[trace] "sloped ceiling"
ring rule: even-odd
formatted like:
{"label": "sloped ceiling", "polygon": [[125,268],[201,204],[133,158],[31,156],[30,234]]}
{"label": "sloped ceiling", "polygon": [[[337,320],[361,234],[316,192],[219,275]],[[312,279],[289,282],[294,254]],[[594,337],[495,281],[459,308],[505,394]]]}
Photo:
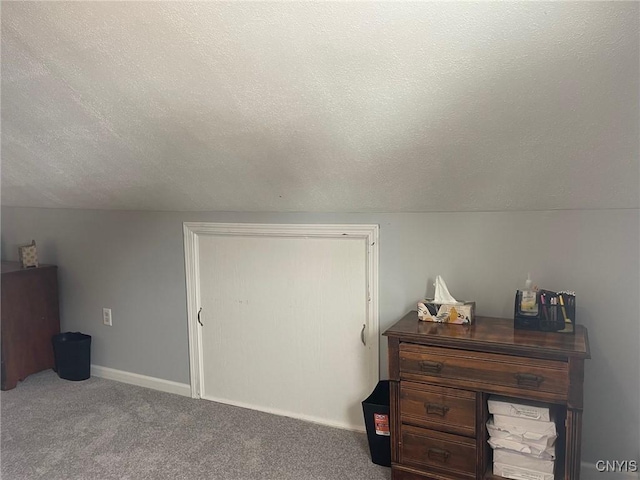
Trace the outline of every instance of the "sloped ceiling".
{"label": "sloped ceiling", "polygon": [[382,212],[634,208],[639,207],[639,4],[635,2],[362,3],[2,2],[2,204],[15,206],[171,210]]}

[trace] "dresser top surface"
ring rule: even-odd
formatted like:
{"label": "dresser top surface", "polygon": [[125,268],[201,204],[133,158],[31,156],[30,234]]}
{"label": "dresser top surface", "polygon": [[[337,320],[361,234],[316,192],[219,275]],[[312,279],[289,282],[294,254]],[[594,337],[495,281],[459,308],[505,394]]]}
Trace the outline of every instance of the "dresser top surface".
{"label": "dresser top surface", "polygon": [[558,357],[567,357],[590,358],[587,330],[583,325],[577,325],[575,334],[519,330],[513,328],[513,319],[485,317],[477,317],[474,325],[461,325],[418,321],[417,311],[412,311],[383,333],[387,337],[397,337],[400,341],[413,342],[428,345],[458,348],[470,350],[533,356],[548,355]]}
{"label": "dresser top surface", "polygon": [[41,264],[37,267],[29,268],[22,268],[20,262],[6,261],[1,261],[1,273],[3,274],[7,273],[32,271],[47,268],[55,268],[55,265]]}

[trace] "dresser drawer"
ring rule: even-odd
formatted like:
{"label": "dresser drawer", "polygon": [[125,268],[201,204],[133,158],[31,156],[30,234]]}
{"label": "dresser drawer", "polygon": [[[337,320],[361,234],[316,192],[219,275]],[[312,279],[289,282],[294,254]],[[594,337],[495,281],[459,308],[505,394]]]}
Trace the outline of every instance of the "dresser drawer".
{"label": "dresser drawer", "polygon": [[456,478],[475,478],[476,468],[476,449],[475,440],[464,437],[426,429],[407,425],[401,425],[400,463],[422,469],[437,469]]}
{"label": "dresser drawer", "polygon": [[491,392],[497,390],[491,386],[497,385],[519,389],[553,393],[566,395],[568,380],[568,365],[564,362],[488,353],[467,351],[402,343],[400,347],[400,379],[412,379],[445,384],[466,385],[483,385],[485,391]]}
{"label": "dresser drawer", "polygon": [[453,433],[457,433],[474,437],[476,432],[476,393],[468,391],[402,381],[400,388],[400,414],[402,422]]}

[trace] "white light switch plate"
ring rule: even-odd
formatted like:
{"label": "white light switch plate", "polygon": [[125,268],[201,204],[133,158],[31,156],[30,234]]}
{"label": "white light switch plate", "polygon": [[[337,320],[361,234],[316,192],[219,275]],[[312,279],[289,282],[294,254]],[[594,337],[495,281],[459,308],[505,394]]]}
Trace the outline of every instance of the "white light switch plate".
{"label": "white light switch plate", "polygon": [[112,326],[112,316],[111,309],[107,308],[103,308],[103,321],[104,325],[111,326]]}

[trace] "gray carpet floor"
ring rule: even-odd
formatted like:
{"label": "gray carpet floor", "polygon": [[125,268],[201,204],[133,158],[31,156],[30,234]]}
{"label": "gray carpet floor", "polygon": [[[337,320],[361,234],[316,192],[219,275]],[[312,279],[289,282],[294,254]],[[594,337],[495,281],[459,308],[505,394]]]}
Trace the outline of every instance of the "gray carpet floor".
{"label": "gray carpet floor", "polygon": [[1,480],[38,479],[126,479],[137,480],[141,479],[318,480],[389,480],[391,469],[374,465],[370,460],[366,435],[202,400],[197,400],[93,377],[87,381],[73,382],[59,379],[52,370],[29,376],[14,389],[1,393]]}

